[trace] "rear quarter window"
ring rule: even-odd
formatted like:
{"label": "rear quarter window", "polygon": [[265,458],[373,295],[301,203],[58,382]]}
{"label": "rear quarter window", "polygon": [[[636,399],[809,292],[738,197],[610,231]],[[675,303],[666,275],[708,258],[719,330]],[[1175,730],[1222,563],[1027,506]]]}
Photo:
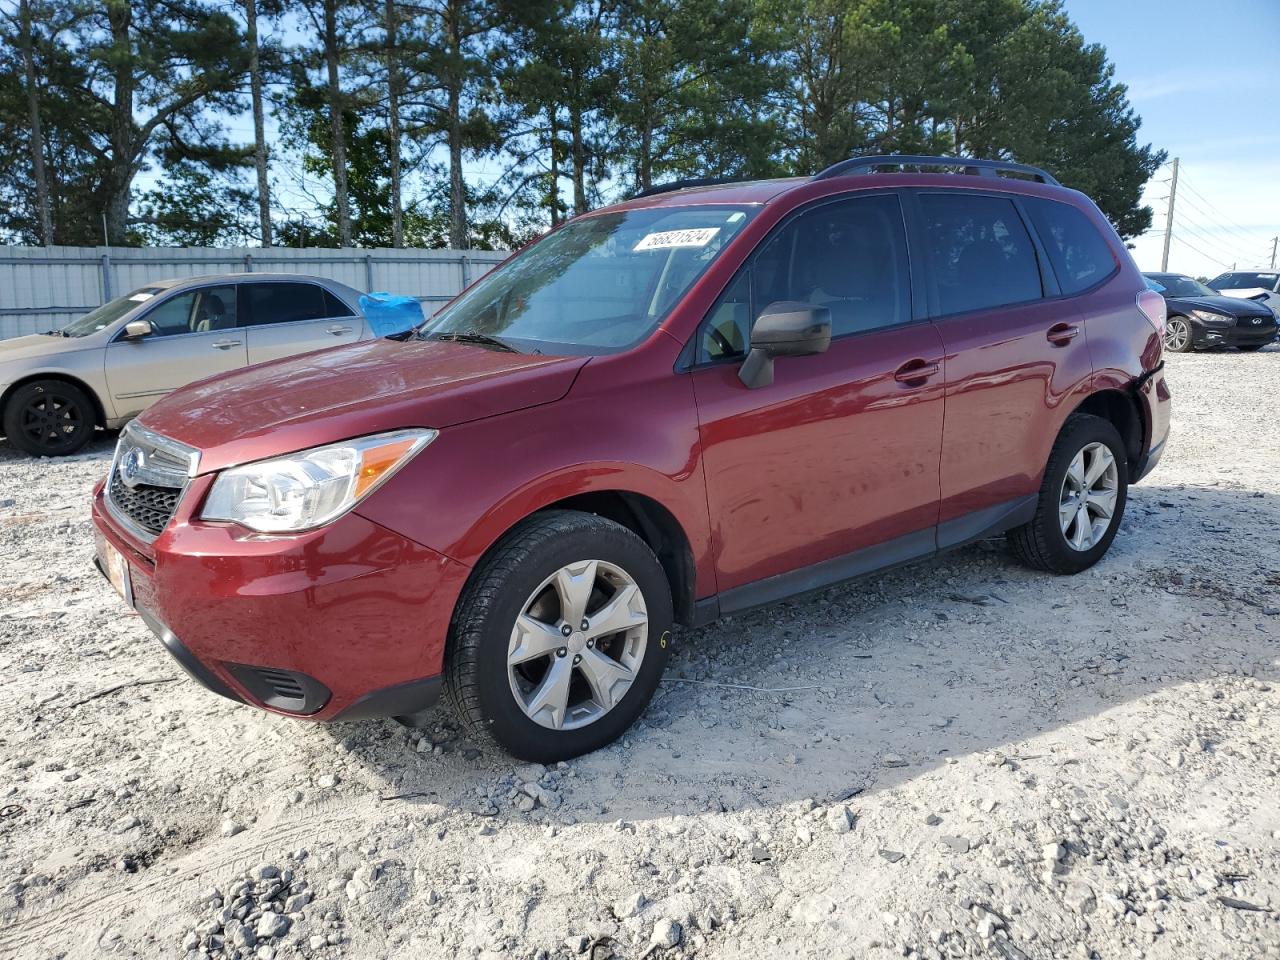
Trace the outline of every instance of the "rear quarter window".
{"label": "rear quarter window", "polygon": [[1062,292],[1066,294],[1078,293],[1099,283],[1111,275],[1118,266],[1110,246],[1089,218],[1076,207],[1055,201],[1029,197],[1024,199],[1025,206],[1045,248]]}

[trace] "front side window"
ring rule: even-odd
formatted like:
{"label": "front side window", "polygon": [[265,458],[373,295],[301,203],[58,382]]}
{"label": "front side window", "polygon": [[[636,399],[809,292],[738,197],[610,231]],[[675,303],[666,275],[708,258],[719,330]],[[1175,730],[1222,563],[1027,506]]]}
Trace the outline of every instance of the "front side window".
{"label": "front side window", "polygon": [[418,331],[421,337],[481,335],[496,338],[520,350],[591,355],[618,352],[640,343],[657,327],[751,217],[751,209],[711,205],[627,210],[579,218],[550,234],[490,274]]}
{"label": "front side window", "polygon": [[151,323],[154,336],[168,336],[236,328],[237,324],[236,288],[233,284],[195,289],[180,293],[160,303],[142,318]]}
{"label": "front side window", "polygon": [[958,193],[920,195],[928,258],[938,295],[940,312],[945,315],[1028,302],[1042,297],[1041,279],[1032,241],[1013,202],[1009,199]]}
{"label": "front side window", "polygon": [[1045,248],[1062,292],[1066,294],[1078,293],[1099,283],[1116,271],[1117,264],[1110,246],[1085,214],[1071,205],[1051,200],[1027,197],[1024,202],[1033,224]]}
{"label": "front side window", "polygon": [[868,196],[825,203],[796,216],[771,235],[712,307],[699,336],[699,359],[703,362],[743,356],[748,348],[754,317],[776,301],[799,301],[830,309],[833,338],[907,323],[911,315],[909,274],[904,223],[898,199],[894,196]]}
{"label": "front side window", "polygon": [[[285,281],[277,282],[265,281],[246,284],[246,300],[249,324],[258,325],[324,319],[335,315],[325,290],[317,284]],[[342,316],[347,315],[351,312],[344,308],[337,315]]]}

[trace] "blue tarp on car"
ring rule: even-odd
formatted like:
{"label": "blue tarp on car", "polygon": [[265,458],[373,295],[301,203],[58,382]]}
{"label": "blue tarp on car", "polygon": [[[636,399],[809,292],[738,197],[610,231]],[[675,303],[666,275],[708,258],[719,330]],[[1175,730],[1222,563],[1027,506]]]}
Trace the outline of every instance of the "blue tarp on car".
{"label": "blue tarp on car", "polygon": [[424,318],[420,302],[412,297],[395,295],[388,292],[375,292],[361,296],[359,303],[375,337],[383,337],[405,332],[422,323]]}

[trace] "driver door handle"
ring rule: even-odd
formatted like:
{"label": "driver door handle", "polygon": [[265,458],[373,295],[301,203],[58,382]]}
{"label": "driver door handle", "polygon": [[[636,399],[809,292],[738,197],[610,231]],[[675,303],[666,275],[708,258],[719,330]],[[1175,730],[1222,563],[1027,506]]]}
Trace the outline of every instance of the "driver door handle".
{"label": "driver door handle", "polygon": [[347,334],[351,332],[351,327],[338,325],[334,325],[326,328],[326,333],[336,336]]}
{"label": "driver door handle", "polygon": [[918,385],[937,375],[940,371],[940,366],[938,362],[932,362],[919,359],[912,359],[901,365],[894,373],[894,378],[897,382],[907,385]]}
{"label": "driver door handle", "polygon": [[1080,330],[1078,325],[1063,322],[1054,325],[1046,332],[1046,339],[1055,346],[1065,346],[1079,334]]}
{"label": "driver door handle", "polygon": [[233,340],[214,341],[212,345],[215,349],[223,350],[227,350],[233,347],[241,345],[243,341]]}

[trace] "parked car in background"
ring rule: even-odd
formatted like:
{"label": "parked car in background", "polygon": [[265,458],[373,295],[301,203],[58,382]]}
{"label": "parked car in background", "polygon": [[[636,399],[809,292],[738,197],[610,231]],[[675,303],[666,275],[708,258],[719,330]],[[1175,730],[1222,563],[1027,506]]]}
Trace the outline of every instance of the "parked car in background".
{"label": "parked car in background", "polygon": [[1244,351],[1256,351],[1275,339],[1277,332],[1276,315],[1267,305],[1256,301],[1226,296],[1189,276],[1172,273],[1149,272],[1144,275],[1165,298],[1167,307],[1165,346],[1172,352],[1186,352],[1202,348],[1232,346]]}
{"label": "parked car in background", "polygon": [[1219,275],[1208,282],[1208,286],[1223,295],[1259,301],[1264,303],[1280,316],[1280,273],[1273,269],[1258,271],[1233,271]]}
{"label": "parked car in background", "polygon": [[84,446],[98,427],[118,428],[170,391],[196,380],[270,360],[372,337],[359,307],[360,292],[333,280],[289,274],[251,273],[155,282],[115,299],[56,331],[0,341],[0,426],[5,437],[17,448],[35,456],[70,455]]}
{"label": "parked car in background", "polygon": [[[643,710],[664,672],[673,621],[693,625],[1002,533],[1029,567],[1070,575],[1103,557],[1121,525],[1129,485],[1152,470],[1166,445],[1171,400],[1162,371],[1163,298],[1148,289],[1120,239],[1091,200],[1032,167],[967,159],[890,157],[847,160],[811,178],[659,189],[570,220],[493,271],[407,338],[378,339],[207,381],[169,396],[127,427],[92,505],[101,569],[196,680],[234,701],[321,722],[396,715],[411,724],[438,721],[428,710],[442,690],[470,731],[529,761],[563,760],[615,740]],[[935,172],[875,173],[904,165]]]}

